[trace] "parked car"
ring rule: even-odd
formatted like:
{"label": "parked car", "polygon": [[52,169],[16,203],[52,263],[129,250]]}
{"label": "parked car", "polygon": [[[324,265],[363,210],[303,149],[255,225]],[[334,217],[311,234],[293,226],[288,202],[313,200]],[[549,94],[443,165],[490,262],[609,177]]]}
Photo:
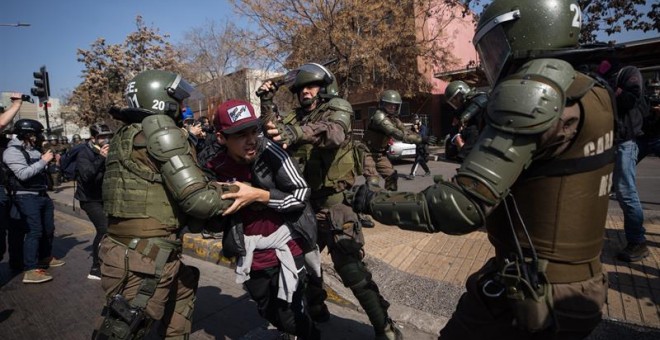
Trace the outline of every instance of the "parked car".
{"label": "parked car", "polygon": [[415,158],[416,154],[416,145],[407,143],[390,138],[388,143],[389,145],[387,151],[387,156],[390,161],[395,161],[400,160],[406,158]]}

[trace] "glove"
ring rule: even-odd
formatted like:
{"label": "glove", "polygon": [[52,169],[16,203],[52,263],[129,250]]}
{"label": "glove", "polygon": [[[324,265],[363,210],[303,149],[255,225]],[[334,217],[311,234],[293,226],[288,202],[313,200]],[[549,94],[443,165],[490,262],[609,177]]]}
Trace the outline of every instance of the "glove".
{"label": "glove", "polygon": [[349,191],[345,191],[345,197],[347,201],[352,207],[353,211],[357,213],[361,213],[370,214],[370,203],[372,199],[376,192],[371,190],[370,185],[366,184],[355,186]]}
{"label": "glove", "polygon": [[278,130],[281,140],[277,143],[282,144],[291,145],[295,144],[302,135],[302,131],[300,127],[288,124],[277,123],[276,126]]}
{"label": "glove", "polygon": [[430,135],[432,136],[426,136],[422,137],[422,143],[425,144],[436,145],[438,140],[437,137]]}

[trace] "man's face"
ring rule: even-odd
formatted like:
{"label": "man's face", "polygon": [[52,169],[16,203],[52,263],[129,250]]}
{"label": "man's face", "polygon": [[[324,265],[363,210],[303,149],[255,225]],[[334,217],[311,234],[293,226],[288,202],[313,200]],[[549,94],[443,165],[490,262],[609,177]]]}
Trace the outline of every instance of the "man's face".
{"label": "man's face", "polygon": [[99,147],[103,147],[105,145],[109,144],[111,139],[112,139],[113,135],[99,135],[95,138],[95,142]]}
{"label": "man's face", "polygon": [[398,104],[391,103],[385,102],[383,105],[383,107],[387,114],[391,114],[390,115],[399,113],[398,112]]}
{"label": "man's face", "polygon": [[237,162],[241,164],[249,164],[253,162],[256,157],[256,153],[257,139],[259,135],[259,128],[257,126],[253,127],[247,128],[231,135],[224,135],[221,133],[217,133],[218,141],[220,144],[224,144],[227,148],[228,155]]}
{"label": "man's face", "polygon": [[311,111],[315,109],[317,105],[317,101],[315,99],[318,94],[320,90],[320,85],[308,85],[304,87],[299,91],[298,96],[299,101],[303,107],[308,111]]}

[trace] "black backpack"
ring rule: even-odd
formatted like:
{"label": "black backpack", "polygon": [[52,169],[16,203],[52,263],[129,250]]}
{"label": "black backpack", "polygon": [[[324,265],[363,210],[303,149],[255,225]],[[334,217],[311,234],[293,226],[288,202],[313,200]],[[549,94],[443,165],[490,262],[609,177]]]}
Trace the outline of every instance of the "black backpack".
{"label": "black backpack", "polygon": [[88,146],[84,143],[75,146],[68,151],[61,157],[60,162],[60,169],[62,176],[66,178],[66,180],[71,180],[75,179],[76,171],[76,162],[78,154]]}

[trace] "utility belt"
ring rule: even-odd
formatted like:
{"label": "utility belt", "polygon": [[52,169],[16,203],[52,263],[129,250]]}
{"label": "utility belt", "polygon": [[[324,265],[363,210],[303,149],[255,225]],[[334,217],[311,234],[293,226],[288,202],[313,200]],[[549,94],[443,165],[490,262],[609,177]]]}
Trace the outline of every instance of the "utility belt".
{"label": "utility belt", "polygon": [[127,247],[129,249],[133,250],[155,261],[159,261],[159,256],[161,261],[169,262],[177,259],[182,249],[182,243],[178,240],[169,240],[165,238],[158,237],[146,238],[137,238],[123,237],[112,235],[108,235],[107,238],[116,244]]}
{"label": "utility belt", "polygon": [[[602,265],[599,258],[583,263],[565,263],[546,261],[545,275],[550,283],[557,284],[571,283],[576,282],[585,281],[602,274]],[[498,268],[502,268],[506,262],[506,258],[496,251],[496,260],[498,264]]]}
{"label": "utility belt", "polygon": [[337,192],[333,189],[326,190],[322,189],[317,192],[316,195],[312,194],[311,201],[315,211],[325,208],[329,208],[335,205],[343,203],[345,198],[343,192]]}

